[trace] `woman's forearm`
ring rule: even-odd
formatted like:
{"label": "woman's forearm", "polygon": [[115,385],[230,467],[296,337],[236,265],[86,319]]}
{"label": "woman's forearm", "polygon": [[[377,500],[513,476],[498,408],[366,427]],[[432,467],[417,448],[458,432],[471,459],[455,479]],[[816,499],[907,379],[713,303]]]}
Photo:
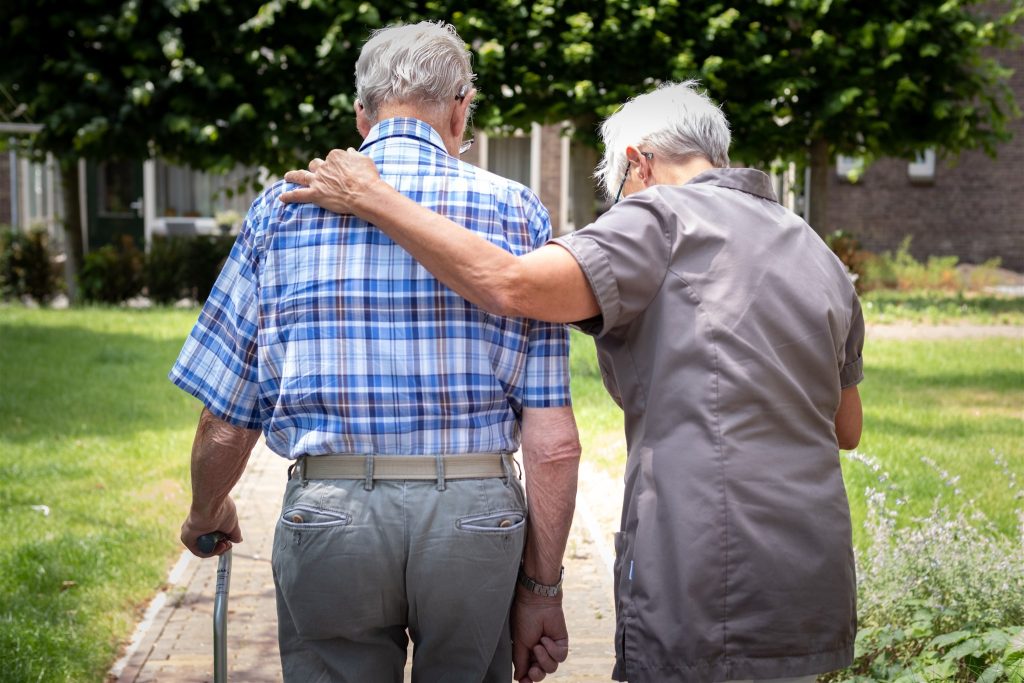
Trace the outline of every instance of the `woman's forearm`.
{"label": "woman's forearm", "polygon": [[523,287],[520,259],[443,216],[423,207],[395,190],[382,180],[371,184],[353,200],[352,212],[375,225],[408,252],[440,281],[469,301],[496,315],[509,316],[524,315],[515,304]]}

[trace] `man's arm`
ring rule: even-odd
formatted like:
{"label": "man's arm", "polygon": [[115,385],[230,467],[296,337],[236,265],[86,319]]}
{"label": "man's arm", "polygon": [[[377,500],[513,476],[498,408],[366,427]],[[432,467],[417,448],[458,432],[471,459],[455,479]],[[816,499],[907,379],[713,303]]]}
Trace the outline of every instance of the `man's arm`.
{"label": "man's arm", "polygon": [[192,485],[192,502],[189,514],[181,529],[181,540],[194,555],[206,557],[197,547],[196,542],[199,536],[216,531],[224,533],[228,539],[219,543],[212,555],[219,555],[228,550],[233,542],[241,542],[242,537],[234,504],[229,494],[245,469],[251,451],[260,435],[261,431],[237,427],[217,418],[204,407],[200,417],[192,449],[191,471]]}
{"label": "man's arm", "polygon": [[468,300],[493,314],[509,317],[525,317],[551,322],[574,322],[591,318],[600,312],[595,297],[575,258],[566,250],[556,245],[547,245],[518,258],[446,218],[415,203],[381,180],[371,159],[354,151],[333,150],[324,162],[310,164],[316,171],[292,171],[285,175],[285,180],[309,186],[281,194],[283,202],[310,202],[337,213],[353,213],[375,225],[406,250],[439,280]]}
{"label": "man's arm", "polygon": [[845,450],[855,449],[859,443],[862,430],[862,407],[858,387],[854,385],[842,390],[840,404],[835,417],[835,428],[839,447]]}
{"label": "man's arm", "polygon": [[[522,420],[522,446],[528,505],[528,527],[522,572],[544,586],[559,583],[563,557],[574,512],[581,447],[571,407],[552,408],[524,408]],[[539,681],[555,670],[568,654],[568,636],[562,609],[562,596],[550,597],[540,596],[518,585],[513,607],[514,679],[521,681]]]}

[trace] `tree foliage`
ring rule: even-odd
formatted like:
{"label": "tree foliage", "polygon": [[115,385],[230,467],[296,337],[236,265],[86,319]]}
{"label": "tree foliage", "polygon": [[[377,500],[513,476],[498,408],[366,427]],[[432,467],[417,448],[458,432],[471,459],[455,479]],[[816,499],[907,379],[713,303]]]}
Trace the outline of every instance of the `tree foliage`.
{"label": "tree foliage", "polygon": [[279,171],[325,149],[358,141],[353,124],[354,62],[369,30],[398,21],[449,19],[473,48],[481,98],[476,117],[478,127],[524,126],[533,121],[573,121],[581,137],[594,141],[595,123],[628,98],[668,80],[699,78],[725,109],[734,129],[734,156],[746,162],[766,164],[776,159],[806,161],[808,148],[830,158],[836,154],[909,156],[929,146],[956,152],[978,146],[990,151],[1008,135],[1007,120],[1017,112],[997,50],[1012,45],[1024,0],[979,3],[974,0],[896,0],[879,4],[850,0],[762,0],[740,3],[669,0],[516,0],[367,2],[352,0],[128,0],[119,4],[100,0],[7,0],[0,10],[0,83],[24,109],[25,117],[46,126],[33,144],[62,158],[145,158],[155,154],[202,168],[226,168],[240,162]]}

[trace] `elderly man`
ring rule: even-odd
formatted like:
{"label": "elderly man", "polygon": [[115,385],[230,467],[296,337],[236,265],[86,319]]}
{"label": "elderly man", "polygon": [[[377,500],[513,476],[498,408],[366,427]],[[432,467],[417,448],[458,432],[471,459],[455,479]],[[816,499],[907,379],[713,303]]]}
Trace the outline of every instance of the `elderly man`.
{"label": "elderly man", "polygon": [[854,448],[860,436],[863,322],[856,294],[841,264],[806,223],[776,202],[768,177],[758,170],[728,168],[729,129],[723,113],[690,82],[668,85],[628,102],[602,125],[605,154],[598,172],[610,198],[628,197],[586,228],[520,258],[482,244],[472,233],[402,198],[377,178],[371,161],[353,152],[333,151],[324,164],[286,175],[311,185],[283,197],[287,201],[310,201],[371,220],[447,284],[493,313],[570,322],[595,336],[606,387],[625,412],[628,452],[622,526],[616,538],[616,679],[640,683],[713,683],[726,680],[787,679],[813,681],[815,675],[852,662],[855,630],[855,581],[849,511],[839,463],[839,448]]}
{"label": "elderly man", "polygon": [[[242,539],[230,493],[261,430],[271,450],[293,461],[276,533],[272,561],[277,589],[281,655],[285,681],[401,682],[409,638],[414,642],[413,681],[507,681],[511,675],[510,608],[516,593],[517,646],[528,665],[521,674],[539,680],[563,658],[566,645],[560,598],[560,567],[572,514],[580,449],[569,401],[566,330],[560,325],[490,315],[443,286],[396,245],[363,221],[308,206],[288,206],[277,200],[287,186],[278,182],[254,202],[224,270],[170,374],[173,382],[205,403],[192,453],[193,502],[180,537],[194,554],[199,536],[219,529],[226,537],[216,554]],[[458,161],[474,89],[466,45],[448,25],[425,23],[380,30],[365,44],[357,64],[357,128],[364,137],[362,149],[409,198],[469,226],[482,240],[520,256],[550,239],[548,213],[528,189]],[[512,455],[521,445],[527,478],[530,517]]]}

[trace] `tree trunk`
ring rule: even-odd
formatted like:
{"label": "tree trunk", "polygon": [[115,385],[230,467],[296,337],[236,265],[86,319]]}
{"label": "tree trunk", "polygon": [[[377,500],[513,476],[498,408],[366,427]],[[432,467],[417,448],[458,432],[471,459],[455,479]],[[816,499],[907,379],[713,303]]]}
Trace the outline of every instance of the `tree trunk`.
{"label": "tree trunk", "polygon": [[60,160],[60,170],[64,212],[64,227],[66,254],[65,276],[69,299],[73,302],[77,300],[77,275],[80,271],[83,260],[84,250],[81,225],[82,208],[79,201],[79,167],[77,158]]}
{"label": "tree trunk", "polygon": [[816,233],[823,237],[829,233],[827,222],[828,190],[831,167],[827,140],[821,138],[813,141],[810,148],[810,187],[809,200],[808,223]]}

